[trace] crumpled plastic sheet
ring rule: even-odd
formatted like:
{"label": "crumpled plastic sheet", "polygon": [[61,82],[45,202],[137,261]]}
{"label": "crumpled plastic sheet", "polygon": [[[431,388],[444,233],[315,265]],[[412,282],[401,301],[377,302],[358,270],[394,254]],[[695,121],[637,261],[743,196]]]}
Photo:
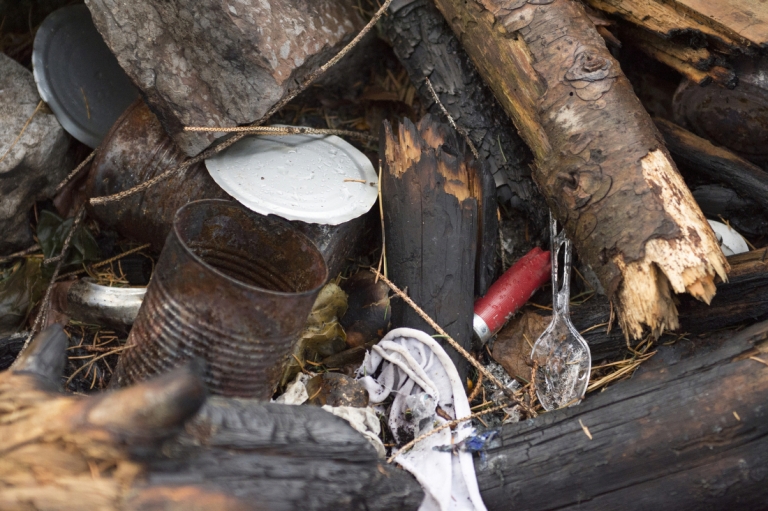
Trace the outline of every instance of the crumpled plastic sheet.
{"label": "crumpled plastic sheet", "polygon": [[[449,421],[437,413],[437,407],[453,419],[470,416],[470,406],[460,377],[452,361],[437,341],[423,331],[406,328],[391,330],[368,354],[357,374],[369,393],[371,404],[381,404],[394,393],[388,421],[397,443],[401,445]],[[395,461],[415,476],[425,490],[425,498],[420,507],[420,511],[486,511],[478,489],[471,452],[444,448],[457,445],[476,432],[467,420],[453,430],[446,428],[417,443],[408,451],[397,456]]]}

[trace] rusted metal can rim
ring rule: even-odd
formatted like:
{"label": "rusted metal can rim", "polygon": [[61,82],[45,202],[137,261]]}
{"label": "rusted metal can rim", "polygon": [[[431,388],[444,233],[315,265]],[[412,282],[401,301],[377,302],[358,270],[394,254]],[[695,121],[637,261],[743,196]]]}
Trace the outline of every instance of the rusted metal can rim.
{"label": "rusted metal can rim", "polygon": [[[328,268],[322,256],[311,239],[296,229],[285,219],[272,215],[267,216],[256,213],[234,201],[219,199],[204,199],[191,202],[181,207],[176,213],[173,225],[173,233],[182,247],[188,251],[188,255],[208,270],[218,275],[233,285],[249,290],[269,293],[278,296],[299,298],[317,294],[328,279]],[[199,246],[190,244],[189,240],[199,237],[199,233],[193,233],[189,231],[211,223],[211,210],[221,210],[214,216],[225,218],[235,215],[243,215],[242,220],[248,219],[255,230],[267,224],[278,230],[284,230],[286,237],[280,241],[294,244],[296,258],[304,256],[308,266],[304,272],[285,272],[280,268],[275,268],[269,275],[262,273],[259,277],[269,281],[273,285],[261,285],[254,282],[254,271],[264,268],[253,268],[247,272],[237,271],[234,275],[222,269],[227,261],[217,260],[215,264],[200,253],[206,249]],[[306,281],[286,282],[281,276],[295,276],[306,275]],[[235,266],[241,265],[246,259],[244,254],[243,261],[237,261],[229,268],[235,273]],[[205,220],[200,222],[191,221],[195,214]],[[263,242],[270,236],[261,236],[259,240]],[[266,262],[260,257],[262,265]]]}

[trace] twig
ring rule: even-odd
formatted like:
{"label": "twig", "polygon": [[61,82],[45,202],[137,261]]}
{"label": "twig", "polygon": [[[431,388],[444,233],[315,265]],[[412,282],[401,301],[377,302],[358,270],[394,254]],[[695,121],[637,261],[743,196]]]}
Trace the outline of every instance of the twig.
{"label": "twig", "polygon": [[433,98],[448,120],[453,129],[460,133],[467,143],[475,158],[479,160],[479,154],[473,143],[469,137],[468,133],[464,130],[458,127],[454,121],[454,120],[442,103],[434,89],[429,78],[425,78],[425,82]]}
{"label": "twig", "polygon": [[0,263],[4,263],[13,259],[26,256],[37,251],[41,248],[39,244],[35,244],[28,248],[0,258]]}
{"label": "twig", "polygon": [[90,367],[97,361],[111,355],[116,354],[128,348],[128,346],[122,346],[114,349],[101,355],[95,357],[86,364],[85,364],[72,373],[66,382],[65,386],[69,384],[74,378],[77,374],[87,367]]}
{"label": "twig", "polygon": [[463,422],[494,412],[498,411],[506,407],[508,405],[500,405],[495,407],[475,413],[463,418],[453,420],[442,425],[418,437],[407,443],[402,447],[387,460],[387,463],[392,463],[396,457],[413,447],[417,443],[442,430],[454,427]]}
{"label": "twig", "polygon": [[68,277],[73,276],[108,265],[124,257],[141,251],[152,246],[148,243],[126,251],[113,257],[97,263],[85,268],[64,274],[58,278],[60,280]]}
{"label": "twig", "polygon": [[[230,138],[166,171],[152,179],[117,194],[94,198],[90,199],[90,204],[96,205],[119,201],[127,197],[143,191],[168,178],[175,174],[184,172],[187,168],[208,158],[220,152],[246,136],[246,133],[240,132]],[[332,59],[309,75],[301,85],[293,92],[287,95],[276,104],[259,120],[253,123],[252,126],[259,126],[265,123],[278,111],[308,87],[328,69],[334,65],[356,45],[372,28],[388,8],[392,0],[386,0],[374,16],[350,43],[346,46]]]}
{"label": "twig", "polygon": [[752,356],[748,359],[756,361],[765,365],[768,366],[768,362],[767,362],[764,360],[755,356]]}
{"label": "twig", "polygon": [[[379,160],[379,173],[377,186],[378,188],[378,198],[380,214],[382,249],[377,270],[377,273],[381,272],[383,267],[383,272],[384,276],[388,276],[386,258],[385,233],[385,225],[383,207],[383,201],[381,185],[382,179],[382,169],[381,160]],[[376,284],[379,278],[377,274],[375,281]]]}
{"label": "twig", "polygon": [[75,231],[84,217],[85,209],[85,204],[82,204],[75,215],[75,218],[65,239],[55,268],[49,284],[47,288],[31,331],[26,339],[22,348],[16,358],[15,365],[27,348],[30,343],[32,338],[46,321],[48,312],[48,305],[53,288],[64,261],[64,254],[66,254]]}
{"label": "twig", "polygon": [[88,157],[79,164],[63,181],[58,185],[53,194],[54,196],[58,194],[68,183],[72,181],[89,162],[96,156],[97,150],[95,150],[90,153]]}
{"label": "twig", "polygon": [[195,127],[185,127],[183,131],[198,132],[228,132],[245,133],[261,135],[280,135],[303,134],[344,136],[359,139],[370,142],[375,141],[377,138],[366,133],[358,131],[334,129],[319,129],[308,127],[284,126],[253,126],[231,127],[211,127],[197,126]]}
{"label": "twig", "polygon": [[497,207],[497,217],[499,229],[499,243],[501,255],[502,273],[505,273],[509,267],[504,246],[504,239],[502,225],[502,220],[501,216],[500,207]]}
{"label": "twig", "polygon": [[473,366],[490,381],[498,387],[510,400],[519,405],[532,417],[536,416],[535,412],[518,398],[512,390],[503,385],[500,381],[472,356],[448,334],[402,291],[386,277],[382,275],[375,269],[371,268],[370,271],[378,276],[384,282],[418,314],[423,319],[436,331],[443,336],[447,342]]}
{"label": "twig", "polygon": [[26,122],[19,133],[8,148],[0,159],[0,164],[7,156],[23,135],[28,126],[42,106],[44,101],[40,100],[37,105],[35,109]]}

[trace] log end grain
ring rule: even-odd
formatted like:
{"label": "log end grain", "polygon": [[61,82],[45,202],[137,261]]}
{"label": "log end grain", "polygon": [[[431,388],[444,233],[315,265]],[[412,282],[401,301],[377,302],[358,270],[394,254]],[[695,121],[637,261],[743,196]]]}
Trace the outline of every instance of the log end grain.
{"label": "log end grain", "polygon": [[646,241],[644,258],[629,262],[625,261],[622,254],[615,255],[614,261],[623,275],[623,281],[618,290],[618,305],[621,325],[626,335],[636,338],[642,335],[643,325],[649,326],[655,335],[659,335],[665,330],[675,330],[678,326],[677,310],[671,296],[670,289],[677,293],[687,293],[709,304],[716,291],[714,281],[716,275],[726,282],[729,268],[728,263],[719,247],[716,239],[690,193],[682,194],[678,190],[686,190],[684,182],[666,154],[658,149],[648,153],[641,163],[644,177],[649,187],[661,197],[666,213],[678,226],[678,236],[669,238],[654,238]]}

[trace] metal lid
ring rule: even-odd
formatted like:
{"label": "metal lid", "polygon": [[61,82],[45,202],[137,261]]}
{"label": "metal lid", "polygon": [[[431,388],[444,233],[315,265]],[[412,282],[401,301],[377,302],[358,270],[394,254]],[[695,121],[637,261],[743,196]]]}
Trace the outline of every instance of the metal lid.
{"label": "metal lid", "polygon": [[97,147],[112,125],[122,113],[138,96],[138,92],[94,26],[89,9],[84,5],[74,5],[57,10],[47,17],[38,30],[35,38],[32,57],[34,76],[40,96],[50,107],[65,130],[81,142],[93,148]]}
{"label": "metal lid", "polygon": [[358,217],[370,210],[378,196],[377,175],[371,163],[364,154],[337,136],[307,135],[288,135],[284,136],[250,136],[242,139],[220,153],[206,160],[206,165],[211,176],[220,187],[249,209],[265,215],[274,214],[290,220],[298,220],[310,223],[337,225]]}

